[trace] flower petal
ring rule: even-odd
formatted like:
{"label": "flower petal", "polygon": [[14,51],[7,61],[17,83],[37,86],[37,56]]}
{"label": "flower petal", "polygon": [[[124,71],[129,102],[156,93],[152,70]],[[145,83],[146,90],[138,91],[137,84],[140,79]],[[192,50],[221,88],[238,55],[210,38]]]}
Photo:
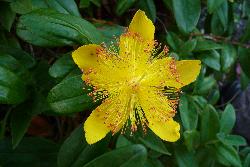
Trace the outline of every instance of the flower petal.
{"label": "flower petal", "polygon": [[145,12],[138,10],[134,16],[129,26],[129,31],[140,34],[145,40],[154,40],[154,36],[155,28],[151,20],[146,16]]}
{"label": "flower petal", "polygon": [[127,73],[128,74],[133,77],[136,76],[140,76],[145,68],[150,57],[151,57],[155,42],[154,41],[154,34],[155,28],[151,20],[147,18],[144,11],[138,10],[134,16],[129,26],[128,31],[120,36],[119,45],[119,56],[122,60],[123,62],[121,66],[128,67],[129,67]]}
{"label": "flower petal", "polygon": [[88,44],[90,45],[85,45],[80,47],[72,53],[72,56],[74,61],[78,66],[81,69],[85,70],[91,67],[95,67],[95,66],[97,62],[97,50],[101,48],[101,46],[93,44]]}
{"label": "flower petal", "polygon": [[129,27],[128,32],[125,33],[120,36],[119,47],[119,55],[124,61],[126,65],[129,65],[129,70],[128,74],[133,74],[133,76],[140,76],[146,67],[147,63],[150,58],[152,54],[152,50],[154,49],[154,34],[155,28],[151,20],[147,18],[144,11],[138,10],[134,16]]}
{"label": "flower petal", "polygon": [[151,52],[154,47],[153,42],[154,41],[148,41],[144,40],[139,36],[135,34],[127,33],[125,34],[121,35],[119,43],[119,55],[123,61],[124,63],[120,65],[123,65],[129,67],[128,70],[127,75],[131,75],[132,77],[136,76],[140,76],[144,71],[147,65],[148,60],[151,56]]}
{"label": "flower petal", "polygon": [[180,128],[179,124],[172,119],[172,118],[175,114],[175,107],[178,101],[166,99],[168,98],[162,94],[160,90],[149,88],[148,89],[144,88],[146,89],[141,89],[139,93],[139,102],[142,109],[148,122],[148,127],[157,135],[162,139],[168,141],[173,142],[179,139],[180,135],[179,132]]}
{"label": "flower petal", "polygon": [[161,122],[151,118],[147,121],[149,121],[149,125],[148,125],[151,130],[158,136],[162,139],[166,141],[173,142],[177,141],[180,137],[180,132],[179,134],[180,127],[179,123],[178,123],[171,118],[171,119],[165,122]]}
{"label": "flower petal", "polygon": [[170,87],[174,87],[178,89],[194,81],[199,74],[201,66],[200,65],[200,61],[198,60],[188,60],[176,61],[169,57],[165,57],[167,58],[158,59],[154,60],[147,70],[146,69],[145,75],[146,77],[142,80],[142,84],[149,86],[155,86],[162,87],[166,86]]}
{"label": "flower petal", "polygon": [[108,51],[108,50],[98,45],[92,44],[88,45],[85,45],[80,47],[72,53],[72,55],[73,59],[80,69],[82,69],[84,74],[83,74],[82,78],[88,85],[92,85],[99,89],[104,90],[109,90],[121,84],[120,81],[125,81],[127,76],[126,76],[128,69],[126,64],[122,65],[122,62],[120,62],[117,56],[113,55],[113,53]]}
{"label": "flower petal", "polygon": [[149,64],[145,71],[145,77],[144,77],[141,82],[143,84],[141,85],[157,87],[155,86],[161,87],[173,85],[175,85],[176,82],[172,73],[170,69],[171,64],[173,60],[173,59],[169,57],[165,57],[167,58],[157,59],[153,60],[151,64]]}
{"label": "flower petal", "polygon": [[177,61],[176,64],[177,73],[179,74],[179,78],[180,82],[182,85],[183,86],[187,85],[196,80],[196,79],[200,72],[201,67],[201,63],[200,60],[184,60],[180,61]]}
{"label": "flower petal", "polygon": [[104,112],[100,113],[100,115],[98,111],[93,111],[86,121],[85,120],[84,126],[85,136],[87,143],[92,144],[97,142],[105,137],[106,135],[110,130],[106,125],[104,125],[102,118],[104,114]]}
{"label": "flower petal", "polygon": [[129,115],[129,111],[126,110],[128,104],[129,98],[127,92],[124,90],[122,90],[117,92],[113,92],[107,99],[103,100],[102,104],[95,109],[88,118],[85,123],[84,126],[86,141],[90,144],[96,143],[98,141],[105,137],[107,133],[111,131],[113,134],[119,131],[123,126],[127,120],[127,119]]}

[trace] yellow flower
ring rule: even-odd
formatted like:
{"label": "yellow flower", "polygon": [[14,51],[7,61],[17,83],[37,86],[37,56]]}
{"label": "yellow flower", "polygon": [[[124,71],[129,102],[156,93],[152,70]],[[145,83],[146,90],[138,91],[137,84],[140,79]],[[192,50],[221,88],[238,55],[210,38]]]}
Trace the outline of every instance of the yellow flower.
{"label": "yellow flower", "polygon": [[139,126],[145,130],[147,126],[157,135],[162,139],[168,141],[173,142],[179,139],[179,135],[180,125],[172,119],[175,114],[178,98],[177,94],[180,88],[194,81],[199,73],[200,69],[200,60],[189,60],[177,61],[167,56],[168,49],[164,47],[163,51],[159,53],[160,46],[156,47],[157,43],[154,39],[155,28],[153,24],[147,17],[143,11],[139,10],[136,13],[126,32],[121,35],[119,42],[119,51],[115,51],[115,47],[108,48],[94,44],[85,45],[74,51],[72,55],[75,62],[84,73],[82,79],[89,85],[93,86],[93,90],[90,94],[95,101],[102,100],[102,104],[94,110],[84,124],[85,136],[88,143],[92,144],[100,140],[105,137],[107,133],[112,132],[113,134],[130,126],[132,131],[136,131]]}

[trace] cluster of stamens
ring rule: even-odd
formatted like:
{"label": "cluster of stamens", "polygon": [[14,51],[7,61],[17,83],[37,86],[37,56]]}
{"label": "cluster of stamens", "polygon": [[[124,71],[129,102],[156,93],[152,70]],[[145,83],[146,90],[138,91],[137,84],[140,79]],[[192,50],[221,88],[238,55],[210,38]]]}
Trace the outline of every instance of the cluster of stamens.
{"label": "cluster of stamens", "polygon": [[[138,33],[127,32],[121,36],[129,41],[123,44],[125,51],[121,54],[119,50],[117,49],[120,41],[112,44],[108,47],[103,43],[96,51],[98,68],[101,66],[102,70],[98,69],[95,67],[90,68],[84,72],[84,80],[86,84],[93,87],[93,91],[87,94],[93,98],[94,102],[100,101],[107,106],[106,108],[101,106],[96,109],[100,114],[104,109],[105,115],[100,115],[105,124],[109,127],[112,133],[115,133],[121,129],[121,133],[126,132],[128,126],[133,134],[140,126],[144,132],[146,129],[149,122],[145,115],[145,112],[140,103],[140,99],[137,95],[141,88],[140,81],[132,81],[128,79],[135,79],[133,78],[128,78],[121,76],[117,76],[125,70],[127,70],[133,74],[140,67],[126,63],[129,61],[136,61],[141,54],[150,55],[147,63],[150,65],[155,60],[167,57],[169,49],[165,46],[163,47],[156,41],[145,41]],[[154,98],[159,98],[160,103],[165,103],[171,109],[168,111],[161,111],[162,108],[152,107],[155,105],[149,100],[146,101],[152,105],[149,109],[150,117],[157,118],[159,121],[166,122],[175,115],[177,106],[179,99],[179,95],[180,91],[172,87],[163,87],[165,82],[166,81],[162,81],[162,85],[159,85],[159,88],[155,87],[157,85],[152,85],[153,89],[152,91],[150,86],[146,90],[156,93],[154,97],[150,97],[147,99]],[[176,67],[175,59],[172,59],[167,66],[162,68],[170,71],[170,76],[166,76],[166,80],[169,77],[175,78],[178,83],[179,81],[179,76]],[[111,77],[106,79],[105,84],[94,80],[98,77],[99,81],[101,77]],[[137,51],[131,51],[134,49],[128,47],[132,45],[129,42],[134,42],[134,47],[140,49]],[[140,76],[133,76],[139,78],[144,78]],[[121,96],[123,93],[126,97]],[[125,125],[121,123],[125,121]]]}

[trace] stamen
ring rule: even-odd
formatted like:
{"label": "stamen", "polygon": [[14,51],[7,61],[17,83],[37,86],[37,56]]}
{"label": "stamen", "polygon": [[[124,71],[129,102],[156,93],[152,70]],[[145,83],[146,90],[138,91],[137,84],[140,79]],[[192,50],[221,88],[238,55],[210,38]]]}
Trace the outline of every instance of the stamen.
{"label": "stamen", "polygon": [[[113,134],[121,129],[121,133],[123,133],[129,128],[132,134],[141,127],[146,134],[148,119],[152,118],[162,122],[166,122],[175,115],[180,91],[172,87],[165,87],[168,78],[170,79],[175,78],[178,83],[179,81],[179,76],[176,67],[175,59],[168,60],[158,68],[152,69],[151,66],[155,65],[157,59],[161,59],[166,58],[169,50],[168,47],[164,46],[162,51],[162,45],[156,41],[146,41],[137,33],[127,31],[126,33],[121,36],[119,43],[112,43],[108,48],[104,42],[96,51],[97,58],[95,66],[84,71],[83,79],[88,86],[92,86],[92,91],[88,95],[92,97],[95,103],[101,101],[107,107],[101,107],[97,109],[98,113],[101,110],[105,112],[102,118],[105,124]],[[155,77],[156,74],[163,78],[158,85],[153,85],[155,81],[150,79]],[[151,97],[146,97],[142,100],[137,94],[144,90]],[[145,80],[150,80],[151,85],[147,87],[144,87],[140,84]],[[144,101],[145,108],[142,108],[141,101]],[[117,45],[120,45],[120,50],[117,49]],[[149,75],[147,70],[151,70]]]}

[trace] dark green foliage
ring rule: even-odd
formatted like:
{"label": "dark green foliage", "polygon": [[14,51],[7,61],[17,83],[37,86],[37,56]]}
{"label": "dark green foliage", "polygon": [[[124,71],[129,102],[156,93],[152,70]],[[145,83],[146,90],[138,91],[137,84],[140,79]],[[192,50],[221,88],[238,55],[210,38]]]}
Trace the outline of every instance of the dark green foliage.
{"label": "dark green foliage", "polygon": [[27,95],[26,94],[26,87],[24,81],[18,76],[10,70],[4,67],[0,66],[0,76],[1,74],[0,83],[0,102],[6,104],[17,104],[24,101]]}
{"label": "dark green foliage", "polygon": [[0,22],[3,28],[4,28],[8,31],[10,31],[10,30],[15,18],[15,12],[12,11],[10,7],[10,4],[6,2],[0,2],[0,9],[1,13],[0,18]]}
{"label": "dark green foliage", "polygon": [[195,27],[197,25],[200,14],[201,8],[200,0],[174,0],[173,3],[173,8],[175,19],[177,23],[178,27],[182,32],[187,33],[191,32]]}
{"label": "dark green foliage", "polygon": [[25,14],[30,12],[33,10],[42,8],[46,8],[53,9],[61,13],[73,15],[81,17],[79,16],[81,16],[79,12],[78,8],[74,0],[15,0],[10,3],[11,9],[15,12],[19,14]]}
{"label": "dark green foliage", "polygon": [[[239,80],[242,90],[250,86],[250,0],[232,1],[228,0],[94,0],[0,0],[0,147],[0,167],[127,167],[221,167],[225,166],[240,167],[250,167],[250,154],[249,139],[239,135],[235,128],[240,113],[234,102],[238,94],[223,91],[225,86]],[[85,44],[100,44],[104,42],[107,46],[111,46],[118,51],[118,47],[114,44],[119,40],[119,36],[125,31],[134,14],[139,9],[143,10],[156,26],[155,39],[169,48],[169,55],[179,60],[198,59],[203,63],[200,74],[194,83],[183,87],[175,119],[181,126],[181,138],[175,143],[163,141],[149,129],[144,134],[141,129],[132,135],[127,130],[124,134],[108,135],[102,140],[92,145],[88,145],[84,136],[83,124],[89,115],[100,102],[94,102],[88,94],[92,89],[81,80],[82,73],[74,63],[71,55],[72,51]],[[230,93],[234,94],[232,98],[226,98]]]}
{"label": "dark green foliage", "polygon": [[86,87],[81,79],[81,75],[77,75],[72,77],[67,77],[54,87],[52,88],[48,94],[48,101],[53,111],[62,114],[69,114],[75,112],[79,112],[88,109],[90,109],[92,105],[92,101],[91,97],[86,94],[83,89],[84,88],[88,88]]}
{"label": "dark green foliage", "polygon": [[45,167],[56,166],[56,159],[58,151],[58,145],[48,140],[40,138],[31,137],[29,138],[24,138],[17,148],[14,151],[12,148],[10,139],[7,139],[1,140],[0,145],[0,162],[2,166],[15,167],[33,166],[34,167]]}
{"label": "dark green foliage", "polygon": [[128,146],[127,146],[120,148],[117,149],[104,154],[88,163],[89,164],[84,165],[84,167],[94,167],[96,166],[100,167],[104,167],[108,166],[113,167],[121,166],[126,167],[139,167],[144,165],[147,155],[147,151],[145,147],[141,145],[137,144],[134,145]]}
{"label": "dark green foliage", "polygon": [[57,163],[58,161],[58,167],[74,167],[83,166],[89,162],[90,161],[106,152],[108,148],[108,140],[106,139],[93,145],[88,145],[84,138],[83,129],[82,125],[72,132],[72,133],[64,142],[61,147],[58,154],[58,158]]}
{"label": "dark green foliage", "polygon": [[63,55],[50,67],[49,72],[50,76],[54,77],[55,78],[61,78],[68,74],[73,70],[75,69],[74,67],[76,66],[73,61],[71,57],[71,53]]}
{"label": "dark green foliage", "polygon": [[101,35],[92,24],[85,20],[84,19],[66,14],[62,14],[52,10],[43,9],[39,9],[27,14],[21,16],[17,25],[17,35],[22,38],[26,41],[35,45],[46,47],[50,47],[70,45],[77,44],[100,43],[103,41]]}

